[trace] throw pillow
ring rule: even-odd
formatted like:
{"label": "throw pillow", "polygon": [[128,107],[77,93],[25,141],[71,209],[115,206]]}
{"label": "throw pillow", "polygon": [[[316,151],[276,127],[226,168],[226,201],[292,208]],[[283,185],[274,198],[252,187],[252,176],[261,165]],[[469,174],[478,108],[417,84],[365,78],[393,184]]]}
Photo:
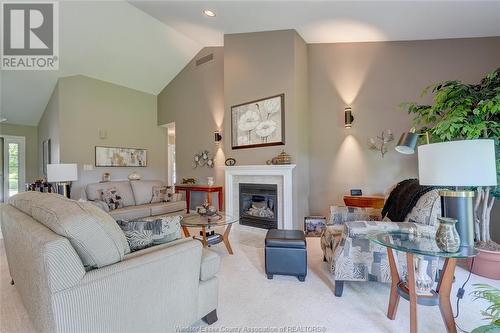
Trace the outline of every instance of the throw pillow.
{"label": "throw pillow", "polygon": [[152,189],[152,198],[151,203],[168,202],[169,196],[169,187],[167,186],[153,186]]}
{"label": "throw pillow", "polygon": [[114,188],[107,189],[102,191],[101,196],[102,196],[102,200],[108,205],[110,211],[116,209],[124,207],[123,206],[123,202],[122,198],[116,188],[112,187]]}
{"label": "throw pillow", "polygon": [[151,220],[144,220],[130,221],[118,220],[117,222],[124,233],[129,244],[131,251],[137,251],[154,245],[166,243],[178,239],[182,238],[180,231],[181,227],[180,223],[182,219],[182,216],[167,216]]}

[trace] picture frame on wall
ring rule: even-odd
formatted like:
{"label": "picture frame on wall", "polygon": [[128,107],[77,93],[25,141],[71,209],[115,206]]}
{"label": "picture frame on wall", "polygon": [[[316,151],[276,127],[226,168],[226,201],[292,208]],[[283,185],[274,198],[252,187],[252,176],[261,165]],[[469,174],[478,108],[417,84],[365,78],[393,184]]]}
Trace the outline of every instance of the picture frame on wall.
{"label": "picture frame on wall", "polygon": [[285,145],[285,126],[284,103],[284,94],[280,94],[237,105],[231,106],[231,131],[232,149],[238,149],[270,146]]}
{"label": "picture frame on wall", "polygon": [[47,178],[47,165],[51,163],[51,141],[52,140],[48,139],[42,142],[42,168],[43,176]]}
{"label": "picture frame on wall", "polygon": [[137,148],[109,147],[99,146],[95,146],[95,167],[147,167],[147,149]]}

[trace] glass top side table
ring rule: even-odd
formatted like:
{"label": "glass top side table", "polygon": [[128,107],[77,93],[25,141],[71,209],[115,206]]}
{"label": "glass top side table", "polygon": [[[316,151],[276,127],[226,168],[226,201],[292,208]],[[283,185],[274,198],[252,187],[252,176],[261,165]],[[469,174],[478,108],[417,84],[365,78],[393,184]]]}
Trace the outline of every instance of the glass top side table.
{"label": "glass top side table", "polygon": [[[434,239],[434,235],[416,235],[412,233],[393,231],[395,232],[385,232],[373,234],[368,236],[370,240],[387,248],[388,259],[391,273],[391,290],[387,314],[388,319],[394,320],[395,318],[400,297],[407,299],[410,303],[410,333],[417,333],[417,304],[428,306],[439,305],[440,311],[448,333],[455,333],[457,332],[450,300],[450,295],[457,259],[463,259],[475,256],[477,251],[473,248],[465,247],[461,247],[458,252],[452,253],[442,252],[438,247]],[[414,255],[423,255],[444,258],[445,260],[442,272],[438,283],[436,289],[431,291],[432,295],[429,296],[417,295],[415,288],[415,274]],[[401,280],[394,257],[393,250],[406,253],[407,260],[408,282]]]}
{"label": "glass top side table", "polygon": [[[229,236],[232,225],[240,220],[227,214],[220,212],[215,216],[210,217],[206,216],[202,216],[196,213],[194,213],[184,218],[181,223],[185,237],[191,237],[188,228],[201,228],[200,237],[192,237],[201,241],[204,247],[207,247],[223,242],[229,254],[234,254],[229,240]],[[217,233],[211,229],[218,226],[226,226],[223,234]]]}

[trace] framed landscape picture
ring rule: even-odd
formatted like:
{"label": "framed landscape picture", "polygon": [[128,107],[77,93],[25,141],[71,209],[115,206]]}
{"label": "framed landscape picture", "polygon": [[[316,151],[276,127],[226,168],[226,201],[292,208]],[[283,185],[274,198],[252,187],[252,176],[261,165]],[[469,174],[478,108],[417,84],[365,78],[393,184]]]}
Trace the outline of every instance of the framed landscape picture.
{"label": "framed landscape picture", "polygon": [[147,149],[133,148],[107,147],[95,146],[95,167],[147,167]]}
{"label": "framed landscape picture", "polygon": [[232,148],[237,149],[268,146],[281,145],[285,144],[284,104],[284,94],[273,96],[237,105],[231,107],[231,126]]}

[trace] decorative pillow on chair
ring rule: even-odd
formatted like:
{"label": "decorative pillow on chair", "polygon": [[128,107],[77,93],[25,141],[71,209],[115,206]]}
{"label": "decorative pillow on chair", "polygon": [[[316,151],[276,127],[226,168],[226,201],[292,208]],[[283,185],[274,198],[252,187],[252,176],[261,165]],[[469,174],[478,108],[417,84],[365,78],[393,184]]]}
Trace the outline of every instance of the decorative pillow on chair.
{"label": "decorative pillow on chair", "polygon": [[169,186],[153,186],[152,189],[152,198],[151,203],[153,203],[168,202],[169,194]]}
{"label": "decorative pillow on chair", "polygon": [[131,251],[137,251],[154,245],[166,243],[178,239],[182,237],[180,231],[181,227],[180,222],[182,220],[182,216],[168,216],[148,221],[130,221],[118,220],[117,222],[124,233],[129,244]]}
{"label": "decorative pillow on chair", "polygon": [[108,205],[110,211],[111,210],[112,210],[124,207],[122,198],[116,188],[112,187],[114,188],[107,189],[102,191],[101,196],[102,196],[102,200]]}

